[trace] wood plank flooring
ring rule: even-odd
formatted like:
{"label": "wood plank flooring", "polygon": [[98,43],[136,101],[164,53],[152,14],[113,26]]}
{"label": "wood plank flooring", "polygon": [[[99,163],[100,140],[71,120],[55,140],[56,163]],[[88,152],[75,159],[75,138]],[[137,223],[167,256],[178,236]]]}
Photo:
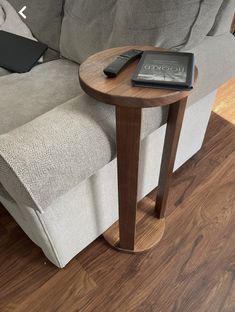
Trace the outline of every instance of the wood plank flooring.
{"label": "wood plank flooring", "polygon": [[[82,252],[63,270],[59,270],[48,262],[39,248],[32,243],[4,209],[0,206],[0,311],[49,312],[71,312],[75,311],[88,312],[92,311],[103,312],[151,312],[235,312],[235,78],[220,89],[202,150],[175,173],[168,203],[166,229],[164,237],[157,247],[145,254],[133,255],[118,252],[110,248],[101,237]],[[139,204],[145,207],[153,205],[156,189]]]}

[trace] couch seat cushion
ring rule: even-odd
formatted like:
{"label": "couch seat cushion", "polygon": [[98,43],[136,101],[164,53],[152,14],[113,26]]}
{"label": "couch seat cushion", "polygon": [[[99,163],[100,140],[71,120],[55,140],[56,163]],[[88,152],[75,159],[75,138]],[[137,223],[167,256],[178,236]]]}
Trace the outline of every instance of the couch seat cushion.
{"label": "couch seat cushion", "polygon": [[23,74],[12,74],[0,77],[0,112],[0,134],[5,133],[30,121],[40,115],[63,103],[79,94],[80,90],[78,78],[78,65],[66,60],[57,60],[34,67],[30,72]]}

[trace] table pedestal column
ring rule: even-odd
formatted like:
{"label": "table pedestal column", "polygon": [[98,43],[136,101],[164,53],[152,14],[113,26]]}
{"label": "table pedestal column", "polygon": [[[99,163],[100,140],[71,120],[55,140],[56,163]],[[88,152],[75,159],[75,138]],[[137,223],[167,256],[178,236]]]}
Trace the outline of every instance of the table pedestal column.
{"label": "table pedestal column", "polygon": [[165,227],[165,220],[162,218],[158,220],[155,217],[155,206],[152,201],[145,207],[137,208],[138,173],[139,161],[140,140],[141,126],[141,119],[142,109],[140,108],[120,107],[116,106],[116,122],[117,144],[118,185],[119,209],[119,221],[109,228],[103,235],[106,240],[114,247],[120,250],[130,252],[142,252],[149,249],[159,242],[163,235]]}

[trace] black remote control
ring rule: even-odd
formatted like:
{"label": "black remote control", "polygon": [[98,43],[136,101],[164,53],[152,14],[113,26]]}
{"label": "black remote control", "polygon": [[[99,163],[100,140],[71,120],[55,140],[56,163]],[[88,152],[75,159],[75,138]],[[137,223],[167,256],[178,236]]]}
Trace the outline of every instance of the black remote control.
{"label": "black remote control", "polygon": [[105,75],[109,77],[110,78],[114,78],[129,64],[138,58],[143,54],[143,51],[139,50],[134,50],[134,49],[123,53],[114,60],[111,64],[107,66],[104,70]]}

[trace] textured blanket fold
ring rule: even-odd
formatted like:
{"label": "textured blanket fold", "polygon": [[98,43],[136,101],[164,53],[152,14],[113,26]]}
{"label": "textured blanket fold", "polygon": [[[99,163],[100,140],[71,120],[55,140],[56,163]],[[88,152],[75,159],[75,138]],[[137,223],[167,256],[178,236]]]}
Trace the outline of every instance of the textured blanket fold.
{"label": "textured blanket fold", "polygon": [[0,0],[0,30],[6,31],[11,33],[25,37],[34,40],[36,40],[33,36],[30,30],[26,25],[21,19],[18,14],[8,1],[4,0]]}

